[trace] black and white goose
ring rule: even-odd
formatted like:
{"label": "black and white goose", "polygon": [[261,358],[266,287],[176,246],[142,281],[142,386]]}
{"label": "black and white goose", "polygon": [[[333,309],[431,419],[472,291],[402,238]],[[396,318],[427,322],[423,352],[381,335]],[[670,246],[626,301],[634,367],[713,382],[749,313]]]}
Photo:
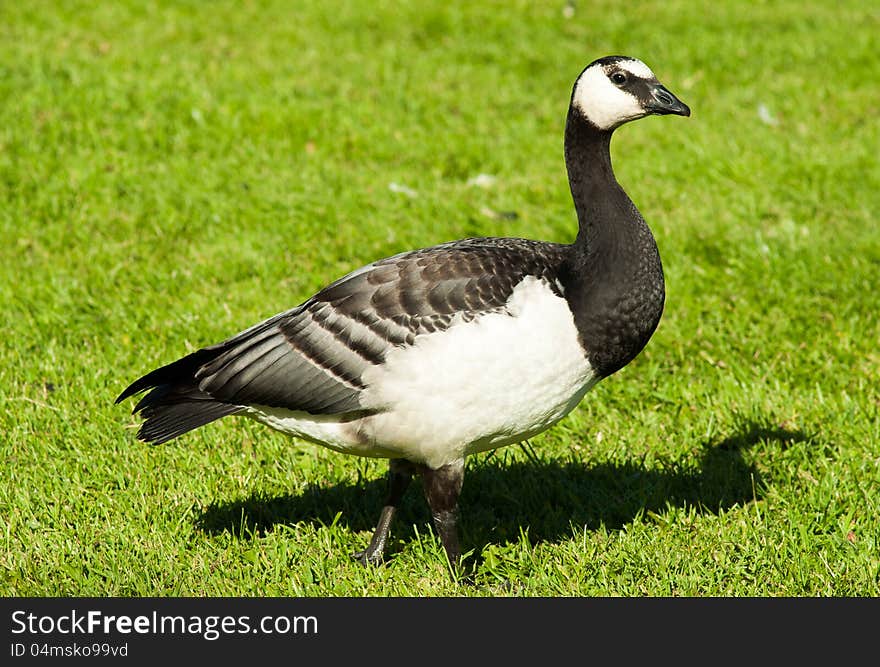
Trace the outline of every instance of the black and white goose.
{"label": "black and white goose", "polygon": [[565,131],[565,159],[580,230],[571,245],[512,238],[471,238],[395,255],[349,273],[304,302],[217,344],[206,347],[145,375],[123,391],[116,402],[149,389],[134,409],[145,418],[137,437],[159,444],[227,415],[244,414],[280,431],[348,454],[390,458],[388,496],[369,546],[357,555],[363,563],[381,561],[394,513],[413,474],[420,474],[436,528],[451,563],[459,562],[457,507],[467,455],[522,441],[549,428],[569,413],[590,388],[631,361],[645,346],[661,318],[665,295],[661,262],[652,232],[613,174],[609,148],[613,131],[622,124],[652,114],[690,115],[689,108],[668,91],[642,61],[614,55],[596,60],[584,69],[573,86]]}

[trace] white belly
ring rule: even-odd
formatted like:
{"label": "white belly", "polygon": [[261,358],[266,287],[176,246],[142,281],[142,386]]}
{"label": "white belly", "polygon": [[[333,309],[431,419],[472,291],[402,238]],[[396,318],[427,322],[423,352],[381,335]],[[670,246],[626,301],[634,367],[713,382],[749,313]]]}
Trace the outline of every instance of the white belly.
{"label": "white belly", "polygon": [[469,323],[458,322],[445,331],[419,336],[412,346],[390,350],[383,365],[368,368],[362,379],[367,386],[361,398],[365,408],[380,411],[373,415],[342,423],[337,416],[317,416],[269,408],[253,409],[251,415],[273,428],[349,453],[367,456],[401,457],[436,468],[467,455],[517,442],[548,429],[572,410],[597,380],[581,348],[573,318],[565,300],[555,295],[544,282],[529,277],[516,287],[507,305],[508,312],[484,315]]}

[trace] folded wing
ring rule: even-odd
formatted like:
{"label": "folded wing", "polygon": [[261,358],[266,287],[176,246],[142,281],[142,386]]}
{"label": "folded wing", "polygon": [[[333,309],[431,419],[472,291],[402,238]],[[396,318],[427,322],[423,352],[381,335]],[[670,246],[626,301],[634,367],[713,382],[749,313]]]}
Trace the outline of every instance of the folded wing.
{"label": "folded wing", "polygon": [[149,390],[134,409],[146,418],[137,437],[158,444],[224,416],[258,405],[325,415],[344,415],[364,410],[360,399],[366,387],[361,377],[369,366],[382,364],[390,348],[411,345],[417,336],[443,331],[456,323],[470,321],[485,313],[502,311],[515,286],[527,275],[545,278],[552,286],[564,254],[560,245],[523,240],[483,238],[466,240],[402,254],[368,265],[338,280],[301,305],[258,324],[218,344],[207,347],[149,373],[131,384],[116,401]]}

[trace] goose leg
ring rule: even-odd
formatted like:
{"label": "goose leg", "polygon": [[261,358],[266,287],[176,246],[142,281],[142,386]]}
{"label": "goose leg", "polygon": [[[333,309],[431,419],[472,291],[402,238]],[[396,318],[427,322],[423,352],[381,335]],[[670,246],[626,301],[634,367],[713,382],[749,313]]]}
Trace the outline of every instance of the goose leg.
{"label": "goose leg", "polygon": [[412,479],[413,467],[410,462],[399,459],[391,459],[389,464],[388,483],[388,492],[385,504],[382,508],[378,522],[368,547],[364,550],[353,554],[353,558],[365,565],[382,563],[386,543],[395,514],[404,494]]}
{"label": "goose leg", "polygon": [[453,568],[457,568],[460,562],[461,550],[460,550],[457,525],[458,519],[458,500],[463,483],[464,461],[459,460],[434,470],[426,467],[422,469],[422,480],[425,496],[431,510],[434,524],[445,550],[450,564]]}

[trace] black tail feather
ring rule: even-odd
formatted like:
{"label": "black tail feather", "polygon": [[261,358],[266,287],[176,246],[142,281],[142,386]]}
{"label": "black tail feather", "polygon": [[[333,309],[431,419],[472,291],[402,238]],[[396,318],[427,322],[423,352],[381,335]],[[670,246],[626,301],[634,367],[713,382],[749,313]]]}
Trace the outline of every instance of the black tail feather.
{"label": "black tail feather", "polygon": [[138,413],[145,419],[138,433],[138,439],[155,444],[161,444],[222,417],[240,412],[243,406],[220,401],[200,389],[194,375],[202,366],[224,351],[215,347],[202,349],[147,374],[129,385],[116,400],[117,404],[127,398],[143,391],[150,390],[136,405],[133,412]]}
{"label": "black tail feather", "polygon": [[192,400],[169,404],[162,404],[144,409],[141,414],[146,418],[138,433],[138,438],[146,442],[158,445],[168,441],[222,417],[242,411],[243,407],[214,401]]}
{"label": "black tail feather", "polygon": [[[164,385],[171,387],[182,382],[194,383],[194,374],[201,366],[210,361],[219,354],[222,350],[203,348],[176,361],[159,368],[145,375],[132,383],[116,398],[115,403],[117,404],[129,397],[148,389],[160,387]],[[143,407],[139,403],[134,412],[138,411]]]}

